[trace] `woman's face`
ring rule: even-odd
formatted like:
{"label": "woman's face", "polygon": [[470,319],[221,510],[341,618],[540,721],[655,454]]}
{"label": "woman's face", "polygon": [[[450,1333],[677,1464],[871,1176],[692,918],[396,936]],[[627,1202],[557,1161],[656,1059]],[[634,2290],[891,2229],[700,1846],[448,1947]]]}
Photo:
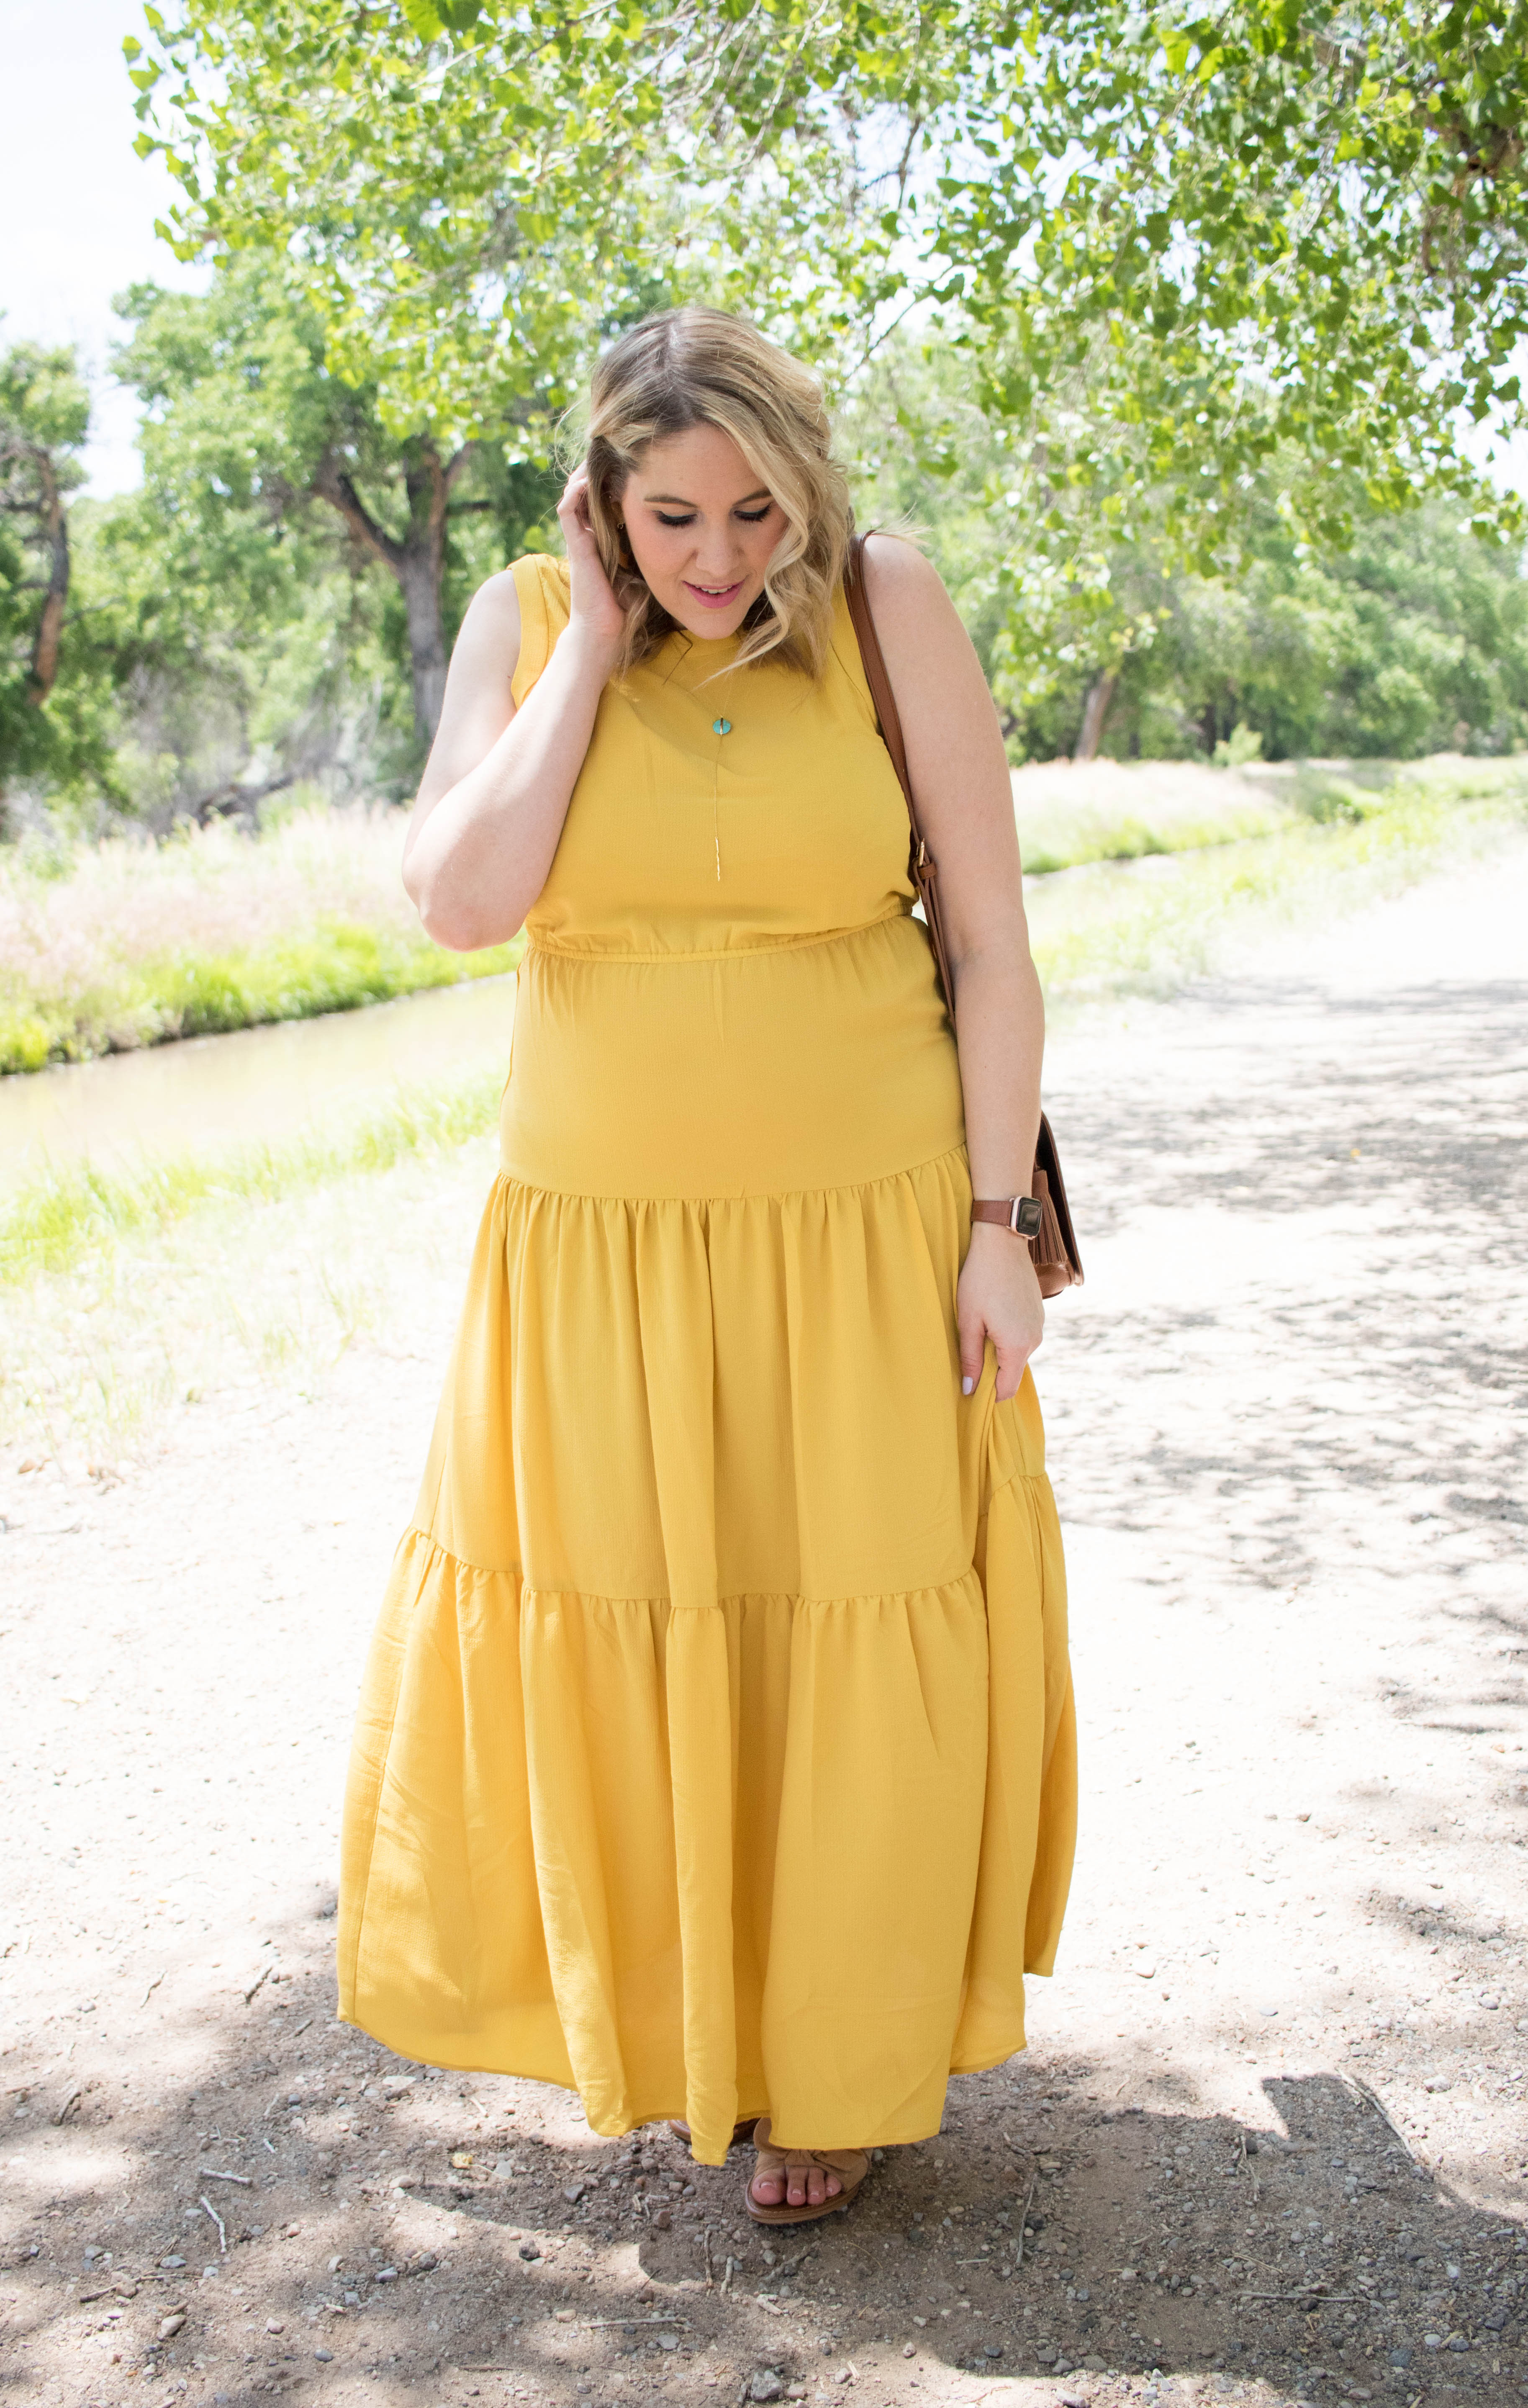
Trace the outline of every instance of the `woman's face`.
{"label": "woman's face", "polygon": [[715,638],[734,635],[763,590],[765,568],[786,527],[784,513],[731,437],[716,427],[701,426],[652,444],[627,481],[620,503],[632,556],[652,594],[670,617],[697,637]]}

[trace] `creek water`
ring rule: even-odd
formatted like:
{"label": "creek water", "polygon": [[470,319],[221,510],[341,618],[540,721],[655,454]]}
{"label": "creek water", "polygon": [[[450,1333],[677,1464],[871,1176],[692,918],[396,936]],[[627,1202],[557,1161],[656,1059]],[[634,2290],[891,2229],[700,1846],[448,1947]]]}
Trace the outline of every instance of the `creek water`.
{"label": "creek water", "polygon": [[250,1140],[279,1141],[384,1103],[394,1089],[508,1062],[516,983],[512,974],[433,990],[360,1010],[189,1040],[0,1080],[0,1192],[43,1168],[83,1159],[108,1164]]}

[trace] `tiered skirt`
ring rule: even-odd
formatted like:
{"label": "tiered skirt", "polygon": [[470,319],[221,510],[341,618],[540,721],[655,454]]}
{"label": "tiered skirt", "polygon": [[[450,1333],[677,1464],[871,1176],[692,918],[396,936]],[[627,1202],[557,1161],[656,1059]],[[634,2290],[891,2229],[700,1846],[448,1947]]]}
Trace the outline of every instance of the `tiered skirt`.
{"label": "tiered skirt", "polygon": [[[365,1675],[345,1820],[340,1939],[341,2014],[408,2057],[573,2086],[600,2133],[683,2114],[702,2161],[721,2162],[738,2115],[769,2112],[781,2143],[826,2147],[903,2143],[937,2130],[948,2074],[998,2063],[1024,2044],[1023,1972],[1052,1968],[1075,1836],[1075,1745],[1060,1542],[1033,1383],[998,1406],[991,1355],[974,1396],[961,1397],[953,1303],[971,1203],[948,1030],[910,1079],[872,1094],[847,1078],[835,1115],[793,1140],[795,1155],[861,1172],[878,1150],[953,1137],[924,1157],[867,1176],[786,1186],[750,1113],[782,1112],[789,1047],[815,1046],[810,1090],[845,982],[875,1023],[927,968],[922,936],[906,920],[728,966],[728,1006],[751,976],[772,980],[777,1010],[716,1011],[707,966],[534,961],[522,979],[499,1177],[491,1195],[414,1526],[403,1539]],[[631,1106],[590,1019],[633,966],[658,972],[639,1050],[650,1089],[641,1143],[609,1153],[624,1192],[589,1193],[588,1170]],[[709,1193],[640,1193],[696,1179]]]}

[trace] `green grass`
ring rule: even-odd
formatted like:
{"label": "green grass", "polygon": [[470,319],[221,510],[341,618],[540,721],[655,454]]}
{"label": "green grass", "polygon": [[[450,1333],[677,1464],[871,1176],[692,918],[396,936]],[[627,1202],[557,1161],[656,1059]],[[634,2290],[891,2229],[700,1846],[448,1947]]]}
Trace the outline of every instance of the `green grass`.
{"label": "green grass", "polygon": [[355,1009],[428,988],[498,974],[516,966],[522,949],[519,941],[464,955],[447,952],[421,936],[332,918],[307,931],[245,949],[207,955],[188,948],[120,971],[71,996],[0,1001],[0,1074],[32,1071],[56,1062],[75,1061],[167,1041]]}
{"label": "green grass", "polygon": [[1029,877],[1043,877],[1063,869],[1100,863],[1113,863],[1200,851],[1277,833],[1291,823],[1291,809],[1252,800],[1215,813],[1153,811],[1149,818],[1135,813],[1083,810],[1020,815],[1020,833],[1024,869]]}
{"label": "green grass", "polygon": [[1212,850],[1286,833],[1305,824],[1352,824],[1421,794],[1443,804],[1501,800],[1528,789],[1528,760],[1515,757],[1475,760],[1438,755],[1421,763],[1260,764],[1238,772],[1213,768],[1201,762],[1030,765],[1014,777],[1016,818],[1026,875],[1042,878],[1064,869]]}
{"label": "green grass", "polygon": [[1116,991],[1167,991],[1221,961],[1238,943],[1288,920],[1330,917],[1412,882],[1434,867],[1491,844],[1528,809],[1528,760],[1392,774],[1388,786],[1361,787],[1349,777],[1310,772],[1292,783],[1294,810],[1273,834],[1179,854],[1169,861],[1081,867],[1036,882],[1026,894],[1035,957],[1049,997],[1064,1003]]}
{"label": "green grass", "polygon": [[[112,1215],[122,1196],[95,1197],[93,1240],[58,1271],[37,1271],[5,1288],[0,1357],[0,1447],[16,1447],[13,1468],[50,1457],[109,1477],[123,1461],[159,1445],[168,1426],[207,1401],[217,1412],[238,1407],[269,1415],[282,1394],[310,1394],[349,1349],[364,1340],[380,1358],[370,1377],[393,1378],[391,1363],[434,1347],[460,1307],[463,1274],[496,1153],[491,1134],[462,1141],[462,1123],[444,1115],[388,1162],[398,1130],[371,1150],[373,1167],[342,1170],[337,1150],[321,1166],[310,1155],[299,1168],[320,1183],[195,1184],[197,1201],[181,1212],[188,1190],[159,1198],[164,1213]],[[493,1118],[490,1097],[469,1103],[474,1118]]]}
{"label": "green grass", "polygon": [[59,1272],[121,1240],[162,1233],[209,1202],[264,1203],[352,1174],[381,1171],[407,1158],[451,1150],[494,1125],[504,1080],[496,1068],[431,1087],[404,1090],[386,1105],[334,1133],[307,1135],[283,1144],[263,1144],[205,1152],[183,1151],[133,1168],[114,1169],[85,1163],[42,1171],[13,1192],[0,1211],[0,1282],[20,1282],[37,1272]]}

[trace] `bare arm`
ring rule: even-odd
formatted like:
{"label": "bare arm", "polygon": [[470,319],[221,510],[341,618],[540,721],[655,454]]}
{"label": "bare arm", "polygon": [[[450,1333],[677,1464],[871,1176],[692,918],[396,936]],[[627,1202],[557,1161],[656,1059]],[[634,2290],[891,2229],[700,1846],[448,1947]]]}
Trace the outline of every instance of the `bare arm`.
{"label": "bare arm", "polygon": [[[926,838],[935,861],[958,1016],[958,1039],[973,1190],[978,1197],[998,1197],[1029,1193],[1038,1128],[1044,1028],[1043,1000],[1030,952],[1009,770],[992,702],[973,648],[935,570],[910,545],[879,535],[865,544],[866,586],[901,717],[913,788]],[[1011,1397],[1043,1332],[1043,1309],[1027,1243],[992,1224],[976,1224],[962,1275],[958,1306],[963,1373],[968,1382],[979,1375],[985,1338],[992,1337],[998,1355],[998,1398]]]}
{"label": "bare arm", "polygon": [[559,509],[573,573],[571,621],[522,708],[517,711],[509,693],[521,637],[514,578],[507,571],[488,580],[470,604],[452,655],[439,726],[410,821],[404,854],[404,883],[429,935],[450,949],[466,951],[504,941],[519,930],[546,881],[590,739],[601,694],[616,660],[623,621],[597,558],[588,528],[582,470],[572,478]]}

